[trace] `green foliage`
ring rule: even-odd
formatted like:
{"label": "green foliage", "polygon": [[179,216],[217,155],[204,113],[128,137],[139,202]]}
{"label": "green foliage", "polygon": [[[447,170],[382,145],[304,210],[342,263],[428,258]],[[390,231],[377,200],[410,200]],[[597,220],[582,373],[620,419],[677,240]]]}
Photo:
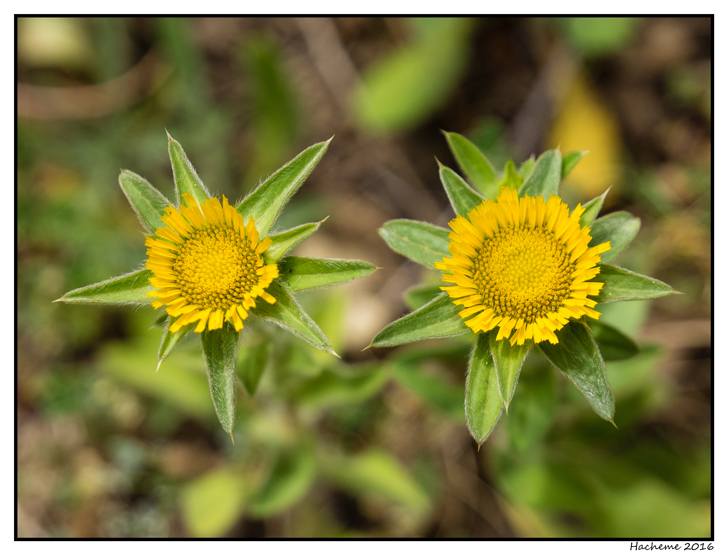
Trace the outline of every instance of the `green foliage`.
{"label": "green foliage", "polygon": [[564,154],[562,158],[562,164],[561,179],[565,178],[574,168],[578,163],[584,155],[588,153],[588,151],[573,151]]}
{"label": "green foliage", "polygon": [[591,237],[590,246],[596,246],[609,240],[611,249],[601,254],[602,263],[608,262],[615,258],[634,238],[637,234],[640,228],[640,219],[624,211],[618,211],[610,214],[594,221],[591,227]]}
{"label": "green foliage", "polygon": [[267,479],[256,493],[251,502],[251,514],[257,518],[264,518],[281,513],[299,501],[307,492],[312,485],[316,474],[316,459],[314,449],[309,445],[303,445],[279,454],[271,469]]}
{"label": "green foliage", "polygon": [[466,422],[471,435],[480,446],[486,440],[493,430],[501,415],[504,403],[499,390],[498,380],[489,345],[489,334],[478,334],[476,342],[469,364],[465,389],[465,412]]}
{"label": "green foliage", "polygon": [[377,268],[368,262],[352,260],[319,259],[290,256],[280,259],[279,264],[280,279],[292,291],[296,291],[340,284],[369,275]]}
{"label": "green foliage", "polygon": [[236,415],[237,391],[236,367],[239,332],[236,332],[231,324],[225,322],[221,329],[203,330],[201,340],[203,355],[206,364],[209,387],[216,413],[223,428],[232,438]]}
{"label": "green foliage", "polygon": [[619,17],[573,17],[562,19],[561,25],[570,43],[585,56],[596,56],[605,55],[618,50],[626,46],[635,34],[636,27],[640,20],[639,18]]}
{"label": "green foliage", "polygon": [[237,206],[237,210],[245,217],[253,217],[257,228],[261,236],[265,236],[272,226],[281,210],[300,187],[319,162],[325,153],[331,139],[327,141],[318,143],[305,150],[270,176],[253,191]]}
{"label": "green foliage", "polygon": [[335,355],[329,340],[320,328],[303,309],[291,294],[290,290],[281,283],[275,281],[268,287],[268,292],[275,297],[276,301],[273,305],[263,301],[258,302],[251,312],[257,316],[289,331],[318,349]]}
{"label": "green foliage", "polygon": [[270,358],[273,346],[272,343],[262,340],[251,344],[243,344],[239,346],[237,369],[238,374],[242,381],[245,388],[252,397],[257,390],[260,379],[265,369]]}
{"label": "green foliage", "polygon": [[147,269],[133,272],[102,282],[72,290],[57,300],[67,303],[86,304],[151,304],[152,300],[145,294],[155,290],[149,283],[149,279],[153,274]]}
{"label": "green foliage", "polygon": [[600,212],[609,189],[601,195],[591,200],[583,205],[584,209],[579,222],[581,226],[590,226],[598,214]]}
{"label": "green foliage", "polygon": [[505,406],[506,412],[513,396],[524,361],[532,346],[530,342],[520,345],[511,346],[509,341],[496,341],[496,335],[490,333],[490,342],[489,346],[493,360],[500,394]]}
{"label": "green foliage", "polygon": [[165,214],[165,208],[170,205],[169,201],[155,188],[147,181],[140,176],[127,170],[122,170],[119,177],[119,182],[120,186],[147,232],[152,233],[158,228],[164,225],[161,219]]}
{"label": "green foliage", "polygon": [[453,208],[456,214],[464,216],[483,202],[484,198],[474,190],[459,176],[452,170],[442,165],[438,160],[440,178],[446,192]]}
{"label": "green foliage", "polygon": [[321,222],[306,224],[269,236],[272,242],[270,246],[264,252],[264,258],[267,263],[271,263],[276,262],[289,251],[316,232],[319,228],[323,221]]}
{"label": "green foliage", "polygon": [[428,223],[408,220],[390,220],[378,232],[391,249],[416,262],[434,269],[434,263],[449,255],[448,248],[449,242],[447,230]]}
{"label": "green foliage", "polygon": [[444,18],[431,21],[427,26],[422,26],[414,41],[366,69],[362,77],[362,85],[354,92],[353,107],[356,120],[363,129],[377,133],[391,132],[414,127],[432,113],[447,97],[458,81],[466,62],[468,45],[472,24],[472,20],[456,18]]}
{"label": "green foliage", "polygon": [[167,317],[166,316],[163,334],[158,353],[158,362],[157,369],[158,371],[162,363],[172,352],[183,338],[194,328],[194,324],[189,324],[184,326],[175,332],[170,332],[169,328],[171,324],[171,318]]}
{"label": "green foliage", "polygon": [[453,304],[447,293],[441,293],[439,296],[415,311],[391,323],[377,334],[372,341],[371,346],[378,347],[389,347],[427,339],[450,337],[470,332],[458,313],[460,308]]}
{"label": "green foliage", "polygon": [[599,349],[589,328],[580,322],[571,322],[556,333],[559,342],[555,345],[545,341],[538,344],[540,349],[553,364],[566,375],[583,395],[597,414],[605,420],[613,421],[615,407],[613,395],[608,383],[605,364]]}
{"label": "green foliage", "polygon": [[427,403],[443,412],[454,419],[462,421],[463,417],[464,393],[461,385],[456,386],[441,376],[431,373],[426,375],[416,364],[406,363],[394,363],[393,374],[396,381],[412,391]]}
{"label": "green foliage", "polygon": [[559,186],[561,181],[562,173],[562,158],[561,153],[557,150],[550,150],[543,153],[537,160],[532,170],[519,189],[519,196],[527,195],[534,196],[543,196],[547,201],[550,195],[558,195]]}
{"label": "green foliage", "polygon": [[214,537],[222,535],[235,523],[247,501],[249,495],[247,484],[239,469],[234,466],[227,466],[209,473],[185,486],[181,493],[181,505],[183,518],[187,527],[194,537]]}
{"label": "green foliage", "polygon": [[[490,162],[477,146],[460,134],[448,132],[444,132],[449,147],[461,169],[472,185],[486,198],[492,198],[496,196],[499,191],[497,176],[495,170]],[[442,168],[441,170],[441,181],[442,179]]]}
{"label": "green foliage", "polygon": [[595,340],[605,361],[624,360],[632,357],[638,354],[640,350],[637,344],[630,338],[617,329],[602,322],[596,321],[591,321],[589,325]]}
{"label": "green foliage", "polygon": [[662,297],[678,293],[668,285],[658,280],[621,268],[605,264],[599,264],[600,272],[593,280],[605,284],[595,299],[600,303],[607,303],[628,300],[642,300]]}

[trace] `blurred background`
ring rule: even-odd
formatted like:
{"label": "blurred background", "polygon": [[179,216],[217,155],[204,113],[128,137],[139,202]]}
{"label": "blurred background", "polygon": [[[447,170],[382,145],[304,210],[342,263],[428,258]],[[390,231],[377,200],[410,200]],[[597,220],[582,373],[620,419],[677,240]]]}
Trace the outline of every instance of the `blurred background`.
{"label": "blurred background", "polygon": [[[22,18],[17,20],[17,304],[18,536],[23,537],[383,537],[488,538],[537,537],[705,537],[711,535],[711,83],[712,21],[707,18],[515,19],[289,18],[262,19]],[[573,207],[611,188],[603,213],[625,209],[640,217],[643,229],[615,264],[661,279],[685,294],[652,301],[603,305],[603,319],[638,339],[640,354],[607,365],[616,400],[616,428],[594,415],[576,390],[535,354],[527,360],[510,411],[480,450],[469,437],[463,417],[463,391],[469,344],[467,338],[361,352],[380,328],[422,302],[418,283],[438,284],[439,276],[390,251],[376,232],[387,219],[410,218],[446,226],[453,215],[438,179],[436,159],[458,170],[440,130],[462,133],[478,145],[500,170],[510,157],[519,163],[547,148],[590,151],[563,183],[563,196]],[[319,232],[296,249],[298,255],[364,259],[382,268],[370,277],[334,289],[297,295],[343,356],[337,361],[282,332],[252,398],[241,386],[234,447],[214,416],[198,342],[188,340],[155,372],[160,331],[154,310],[53,304],[64,292],[142,267],[145,256],[143,230],[117,184],[120,167],[141,174],[170,198],[174,195],[165,128],[181,143],[209,190],[236,200],[305,147],[336,135],[323,159],[276,224],[281,229],[329,217]],[[247,338],[259,346],[275,331],[260,327]],[[239,363],[252,364],[254,348]]]}

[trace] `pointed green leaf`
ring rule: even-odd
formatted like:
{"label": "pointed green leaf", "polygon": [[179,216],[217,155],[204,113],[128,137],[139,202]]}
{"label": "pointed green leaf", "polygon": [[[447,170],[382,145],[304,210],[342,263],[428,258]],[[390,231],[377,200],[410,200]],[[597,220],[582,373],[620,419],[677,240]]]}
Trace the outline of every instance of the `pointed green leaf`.
{"label": "pointed green leaf", "polygon": [[179,206],[182,199],[182,194],[189,194],[201,205],[205,203],[211,196],[186,155],[181,145],[168,134],[168,141],[169,155],[173,172],[175,187],[177,206]]}
{"label": "pointed green leaf", "polygon": [[608,262],[615,258],[634,238],[637,234],[640,228],[640,219],[625,211],[618,211],[598,219],[593,222],[590,233],[592,239],[589,243],[590,247],[598,245],[610,240],[610,249],[600,255],[602,262]]}
{"label": "pointed green leaf", "polygon": [[155,276],[150,270],[144,269],[120,276],[101,282],[76,289],[67,293],[55,302],[61,302],[81,304],[117,304],[121,305],[128,304],[151,304],[153,299],[145,295],[155,289],[149,282],[149,278]]}
{"label": "pointed green leaf", "polygon": [[578,163],[584,155],[588,153],[588,151],[571,151],[563,155],[562,162],[562,168],[561,175],[562,179],[566,177],[573,169]]}
{"label": "pointed green leaf", "polygon": [[355,260],[323,259],[290,256],[282,258],[278,264],[280,278],[288,287],[291,291],[295,291],[340,284],[369,275],[376,270],[375,266],[367,262]]}
{"label": "pointed green leaf", "polygon": [[404,219],[387,221],[378,232],[392,250],[418,263],[431,268],[435,268],[434,263],[449,255],[449,231],[445,229],[428,223]]}
{"label": "pointed green leaf", "polygon": [[501,414],[503,406],[503,400],[499,391],[497,376],[490,350],[489,337],[492,333],[479,333],[469,362],[465,392],[465,410],[466,422],[471,435],[480,446],[486,440],[494,428]]}
{"label": "pointed green leaf", "polygon": [[597,216],[603,205],[605,199],[610,189],[607,189],[603,194],[591,200],[583,205],[584,211],[579,221],[580,227],[589,227]]}
{"label": "pointed green leaf", "polygon": [[318,349],[334,354],[330,341],[319,327],[296,301],[289,290],[276,279],[266,290],[277,300],[273,305],[261,299],[256,300],[257,304],[251,311],[256,315],[280,327],[289,331]]}
{"label": "pointed green leaf", "polygon": [[537,345],[550,361],[570,379],[600,417],[609,421],[613,421],[615,407],[612,392],[607,379],[606,367],[598,347],[589,328],[583,323],[572,321],[560,330],[555,332],[559,343],[542,342]]}
{"label": "pointed green leaf", "polygon": [[471,331],[465,324],[463,320],[458,314],[463,308],[455,305],[446,293],[442,293],[437,297],[419,309],[391,323],[378,333],[372,341],[371,346],[378,347],[389,347],[422,340],[457,336]]}
{"label": "pointed green leaf", "polygon": [[186,527],[194,537],[214,537],[223,535],[240,517],[245,506],[249,487],[239,469],[231,465],[227,465],[208,473],[181,488],[180,503],[182,517]]}
{"label": "pointed green leaf", "polygon": [[524,180],[522,176],[518,173],[512,160],[508,160],[504,169],[504,178],[499,182],[498,193],[504,187],[516,190],[520,187]]}
{"label": "pointed green leaf", "polygon": [[257,518],[263,518],[277,514],[289,508],[299,501],[310,488],[314,481],[316,468],[315,452],[309,447],[304,447],[280,454],[273,466],[267,479],[254,498],[251,508],[251,514]]}
{"label": "pointed green leaf", "polygon": [[285,231],[280,233],[268,236],[272,242],[270,246],[263,252],[266,264],[276,262],[283,256],[292,249],[317,231],[324,220],[320,222],[305,224]]}
{"label": "pointed green leaf", "polygon": [[401,363],[394,365],[393,375],[398,382],[409,389],[426,402],[447,414],[454,419],[463,420],[464,391],[462,385],[455,385],[444,377],[430,373],[426,373],[417,365]]}
{"label": "pointed green leaf", "polygon": [[521,186],[519,190],[519,196],[529,195],[532,196],[542,196],[546,200],[552,195],[558,195],[559,187],[561,179],[562,159],[561,153],[557,150],[548,150],[541,155],[537,160],[531,173]]}
{"label": "pointed green leaf", "polygon": [[158,362],[157,371],[163,362],[177,346],[183,337],[194,328],[196,324],[189,324],[184,326],[176,332],[170,332],[169,328],[172,322],[172,318],[168,318],[164,328],[164,330],[158,352]]}
{"label": "pointed green leaf", "polygon": [[457,133],[447,132],[443,132],[446,138],[448,144],[458,164],[469,181],[475,187],[487,198],[494,198],[498,193],[497,178],[496,173],[492,165],[487,158],[476,145],[463,136]]}
{"label": "pointed green leaf", "polygon": [[160,192],[145,179],[138,175],[128,170],[121,170],[119,178],[119,183],[125,195],[146,231],[152,233],[158,228],[164,225],[161,218],[165,215],[165,209],[171,204],[161,192]]}
{"label": "pointed green leaf", "polygon": [[525,180],[529,178],[535,166],[536,162],[535,158],[532,154],[529,158],[522,163],[518,170],[519,175]]}
{"label": "pointed green leaf", "polygon": [[237,386],[236,365],[239,334],[229,322],[225,322],[221,329],[203,331],[201,335],[203,355],[206,365],[209,388],[217,416],[224,430],[232,437],[236,416]]}
{"label": "pointed green leaf", "polygon": [[605,323],[597,321],[590,321],[589,326],[601,353],[605,361],[625,360],[639,354],[640,350],[639,346],[629,337],[617,329]]}
{"label": "pointed green leaf", "polygon": [[484,198],[474,190],[456,173],[451,169],[438,162],[440,179],[452,206],[456,214],[465,216],[473,209],[484,201]]}
{"label": "pointed green leaf", "polygon": [[271,354],[273,345],[272,342],[262,341],[249,345],[244,344],[239,346],[237,369],[239,375],[248,393],[253,396],[257,390],[258,385],[263,372],[265,369]]}
{"label": "pointed green leaf", "polygon": [[253,216],[258,231],[261,236],[266,236],[280,212],[293,195],[300,187],[322,158],[327,149],[331,139],[327,141],[315,144],[302,152],[270,176],[245,198],[237,207],[238,212],[246,218]]}
{"label": "pointed green leaf", "polygon": [[151,327],[154,328],[160,328],[164,329],[166,327],[169,317],[166,311],[162,311],[154,322]]}
{"label": "pointed green leaf", "polygon": [[599,303],[606,303],[627,300],[641,300],[657,298],[679,293],[665,283],[650,277],[641,275],[622,268],[605,264],[599,264],[600,273],[591,280],[605,284],[595,299]]}
{"label": "pointed green leaf", "polygon": [[497,334],[490,334],[490,348],[495,368],[498,384],[499,391],[507,410],[518,382],[520,372],[526,357],[532,346],[531,341],[527,341],[524,345],[517,345],[511,346],[507,339],[503,339],[496,341]]}
{"label": "pointed green leaf", "polygon": [[414,310],[418,309],[431,301],[442,293],[440,287],[436,285],[416,285],[409,289],[405,293],[405,301],[410,310]]}

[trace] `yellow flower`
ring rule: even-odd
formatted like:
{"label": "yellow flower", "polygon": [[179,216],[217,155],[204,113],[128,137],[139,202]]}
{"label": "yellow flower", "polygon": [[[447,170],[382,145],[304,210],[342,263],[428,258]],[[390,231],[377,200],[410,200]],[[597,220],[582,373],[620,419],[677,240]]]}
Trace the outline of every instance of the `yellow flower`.
{"label": "yellow flower", "polygon": [[260,297],[272,305],[276,299],[265,290],[279,274],[276,263],[265,265],[261,254],[271,245],[270,237],[259,241],[259,235],[252,216],[245,225],[243,218],[224,196],[222,203],[216,198],[210,198],[201,207],[189,193],[181,196],[187,206],[182,205],[178,210],[171,206],[167,207],[162,220],[166,225],[155,230],[154,235],[146,239],[148,260],[145,267],[155,275],[149,281],[157,290],[146,294],[158,299],[151,304],[155,309],[165,306],[168,314],[178,319],[168,328],[174,333],[184,326],[197,321],[196,332],[221,328],[225,320],[231,320],[237,332],[241,329],[251,307],[256,307],[255,298]]}
{"label": "yellow flower", "polygon": [[467,217],[459,216],[449,223],[451,228],[449,250],[452,256],[434,265],[444,271],[443,280],[456,285],[442,287],[456,304],[464,307],[460,315],[474,332],[485,332],[499,326],[497,340],[510,338],[511,345],[522,345],[526,340],[559,342],[554,332],[562,328],[572,318],[577,319],[585,315],[598,320],[600,314],[592,308],[598,303],[587,296],[598,294],[604,284],[589,281],[599,273],[600,254],[610,249],[609,241],[590,248],[590,229],[579,225],[579,220],[584,210],[579,204],[569,216],[567,205],[558,196],[551,196],[546,203],[542,197],[525,196],[520,198],[514,189],[504,188],[495,200],[487,200],[469,212]]}

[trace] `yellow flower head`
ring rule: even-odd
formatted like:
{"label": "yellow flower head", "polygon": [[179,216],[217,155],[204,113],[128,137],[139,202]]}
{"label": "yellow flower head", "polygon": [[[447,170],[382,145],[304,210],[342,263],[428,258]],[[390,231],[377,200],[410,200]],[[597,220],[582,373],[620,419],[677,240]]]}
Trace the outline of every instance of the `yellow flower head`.
{"label": "yellow flower head", "polygon": [[611,248],[608,242],[589,248],[590,229],[579,225],[579,220],[584,210],[579,204],[569,216],[567,205],[558,196],[551,196],[546,203],[542,197],[525,196],[520,198],[514,189],[504,188],[495,200],[487,200],[469,212],[467,217],[459,216],[450,222],[451,229],[449,250],[452,256],[436,263],[437,268],[444,271],[443,280],[456,285],[443,287],[456,304],[464,307],[460,315],[474,332],[485,332],[499,326],[497,340],[510,338],[511,345],[522,345],[526,340],[559,342],[554,332],[562,328],[571,319],[587,315],[597,320],[600,314],[592,308],[598,303],[587,296],[598,294],[604,284],[589,281],[599,273],[598,263],[601,259],[599,255]]}
{"label": "yellow flower head", "polygon": [[155,308],[165,306],[169,315],[178,319],[168,328],[174,333],[185,325],[197,321],[196,332],[221,328],[224,321],[231,320],[237,332],[243,328],[243,322],[248,316],[247,310],[256,306],[255,298],[260,297],[272,304],[276,299],[265,290],[279,274],[276,263],[265,265],[261,254],[271,245],[270,237],[259,241],[259,235],[252,216],[245,225],[243,218],[224,196],[222,203],[214,197],[199,206],[191,195],[183,194],[183,199],[187,206],[182,205],[178,210],[170,206],[162,220],[166,225],[157,229],[154,234],[146,239],[148,259],[145,266],[156,275],[149,281],[157,290],[146,294],[158,299],[151,304]]}

